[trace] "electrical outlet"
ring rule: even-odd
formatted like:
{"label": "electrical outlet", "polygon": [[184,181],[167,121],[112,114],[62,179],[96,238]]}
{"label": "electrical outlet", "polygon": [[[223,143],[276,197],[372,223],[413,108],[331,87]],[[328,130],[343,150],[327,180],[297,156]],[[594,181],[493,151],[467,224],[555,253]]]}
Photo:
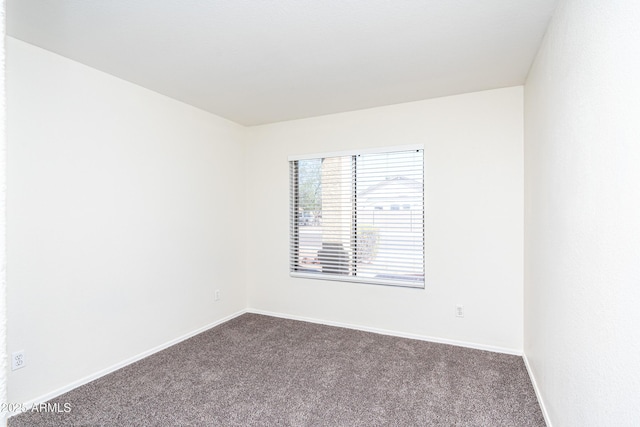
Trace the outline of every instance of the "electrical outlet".
{"label": "electrical outlet", "polygon": [[20,350],[20,351],[13,352],[12,355],[11,362],[12,370],[16,370],[22,368],[26,366],[25,352],[24,350]]}
{"label": "electrical outlet", "polygon": [[456,305],[455,310],[455,316],[458,317],[464,317],[464,307],[461,305]]}
{"label": "electrical outlet", "polygon": [[220,299],[220,290],[215,290],[214,295],[214,301],[219,301]]}

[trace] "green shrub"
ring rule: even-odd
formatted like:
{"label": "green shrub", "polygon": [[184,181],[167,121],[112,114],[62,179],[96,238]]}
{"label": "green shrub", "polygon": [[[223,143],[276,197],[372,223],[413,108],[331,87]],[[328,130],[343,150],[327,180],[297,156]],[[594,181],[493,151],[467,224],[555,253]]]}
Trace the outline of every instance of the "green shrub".
{"label": "green shrub", "polygon": [[379,236],[379,229],[370,225],[362,225],[357,227],[356,240],[356,253],[358,262],[369,263],[373,261],[377,254],[378,246],[380,237]]}

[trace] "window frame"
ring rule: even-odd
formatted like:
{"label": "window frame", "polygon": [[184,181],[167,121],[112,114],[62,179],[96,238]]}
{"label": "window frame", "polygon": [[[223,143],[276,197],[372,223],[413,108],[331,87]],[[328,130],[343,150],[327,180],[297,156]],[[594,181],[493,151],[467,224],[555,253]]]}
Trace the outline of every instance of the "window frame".
{"label": "window frame", "polygon": [[[381,278],[346,275],[337,275],[319,272],[300,271],[293,269],[293,265],[301,265],[292,258],[299,258],[299,246],[300,226],[298,222],[299,194],[294,194],[295,190],[299,189],[299,182],[298,161],[305,160],[323,159],[331,157],[363,156],[373,154],[382,154],[416,150],[421,152],[424,157],[424,145],[403,145],[372,148],[366,149],[341,151],[288,156],[289,168],[289,195],[290,199],[289,208],[290,222],[289,241],[289,272],[291,277],[344,282],[359,283],[418,289],[425,289],[426,279],[426,249],[425,245],[426,237],[426,212],[424,191],[425,187],[425,162],[423,157],[422,164],[422,277],[415,280]],[[355,198],[355,179],[353,180],[351,196]],[[291,162],[295,162],[296,171],[292,170]],[[355,207],[352,207],[352,213],[356,212]],[[356,222],[358,214],[354,215]],[[351,261],[349,261],[349,268],[351,268]]]}

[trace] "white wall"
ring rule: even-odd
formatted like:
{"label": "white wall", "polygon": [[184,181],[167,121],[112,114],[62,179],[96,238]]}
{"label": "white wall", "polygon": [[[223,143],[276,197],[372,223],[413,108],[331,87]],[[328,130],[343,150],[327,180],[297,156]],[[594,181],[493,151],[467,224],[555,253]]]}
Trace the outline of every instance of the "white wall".
{"label": "white wall", "polygon": [[[244,263],[244,179],[242,127],[220,118],[19,41],[8,38],[8,106],[8,351],[26,350],[27,367],[9,374],[9,402],[26,402],[244,309],[246,305],[243,271]],[[221,302],[213,303],[214,289],[221,289]]]}
{"label": "white wall", "polygon": [[[7,403],[7,349],[6,280],[6,114],[5,91],[5,63],[6,53],[4,42],[0,44],[0,404]],[[0,35],[4,41],[6,27],[5,0],[0,0]],[[6,413],[0,412],[0,426],[4,426]]]}
{"label": "white wall", "polygon": [[567,0],[560,3],[526,84],[525,95],[525,331],[524,350],[550,420],[554,426],[636,426],[640,421],[640,213],[640,9],[640,3],[622,0]]}
{"label": "white wall", "polygon": [[[247,169],[252,173],[247,183],[248,233],[248,256],[247,281],[250,309],[398,332],[515,352],[522,351],[523,199],[523,87],[515,87],[255,127],[250,129],[250,142],[247,148]],[[360,148],[424,143],[426,184],[426,290],[420,290],[294,278],[288,275],[289,212],[287,156]],[[454,317],[455,304],[464,304],[465,318]]]}

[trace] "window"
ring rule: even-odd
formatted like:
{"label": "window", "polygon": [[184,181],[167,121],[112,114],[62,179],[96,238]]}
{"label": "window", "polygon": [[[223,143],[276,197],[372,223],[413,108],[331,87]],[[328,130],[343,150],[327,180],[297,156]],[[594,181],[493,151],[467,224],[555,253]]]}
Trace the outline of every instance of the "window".
{"label": "window", "polygon": [[424,177],[423,166],[424,156],[422,148],[407,148],[394,151],[371,151],[360,153],[341,153],[334,155],[290,158],[290,272],[293,276],[424,288]]}

